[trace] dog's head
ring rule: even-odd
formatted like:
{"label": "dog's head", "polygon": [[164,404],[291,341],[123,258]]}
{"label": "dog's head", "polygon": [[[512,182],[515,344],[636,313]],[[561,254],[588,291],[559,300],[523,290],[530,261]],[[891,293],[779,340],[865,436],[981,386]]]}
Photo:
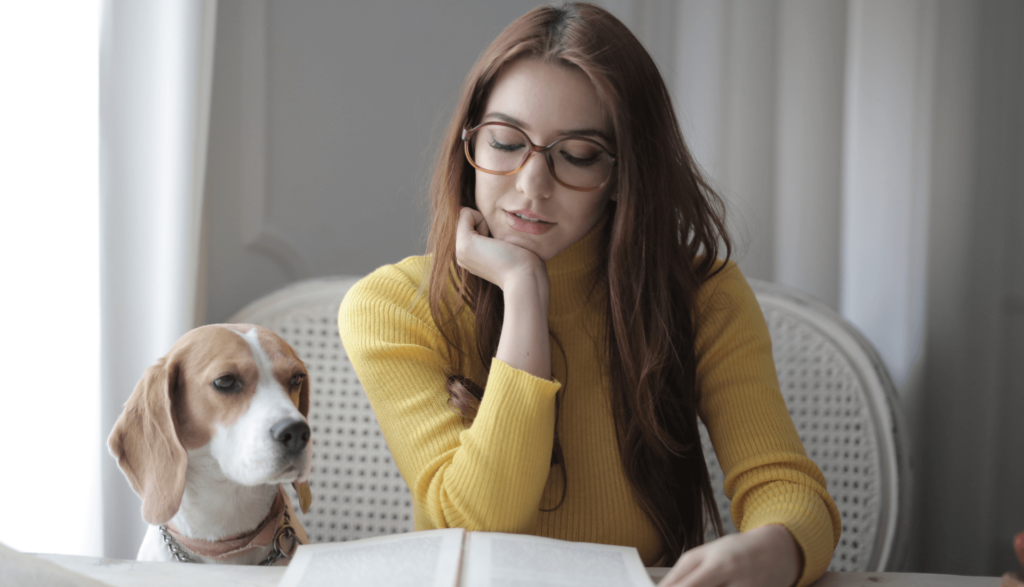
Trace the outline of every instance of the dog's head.
{"label": "dog's head", "polygon": [[292,348],[276,334],[259,326],[230,324],[199,327],[185,334],[161,360],[147,370],[131,395],[108,440],[108,447],[132,486],[143,500],[142,515],[149,524],[159,525],[171,519],[180,507],[188,462],[187,451],[208,445],[225,476],[240,484],[253,485],[293,482],[306,503],[311,457],[308,426],[309,384],[307,369]]}

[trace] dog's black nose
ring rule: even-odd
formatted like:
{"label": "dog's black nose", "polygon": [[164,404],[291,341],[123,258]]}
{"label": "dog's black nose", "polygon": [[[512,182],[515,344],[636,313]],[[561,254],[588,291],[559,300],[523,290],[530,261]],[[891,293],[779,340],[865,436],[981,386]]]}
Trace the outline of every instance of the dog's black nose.
{"label": "dog's black nose", "polygon": [[271,428],[270,433],[274,440],[283,444],[287,451],[294,453],[301,451],[307,444],[310,438],[310,429],[306,422],[300,419],[287,419],[278,422]]}

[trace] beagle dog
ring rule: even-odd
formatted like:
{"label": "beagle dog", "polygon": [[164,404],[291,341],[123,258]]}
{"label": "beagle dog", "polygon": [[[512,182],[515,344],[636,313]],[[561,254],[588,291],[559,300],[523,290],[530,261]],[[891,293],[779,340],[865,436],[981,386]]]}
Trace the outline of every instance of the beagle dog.
{"label": "beagle dog", "polygon": [[158,363],[148,368],[130,396],[108,439],[108,446],[135,492],[142,498],[142,516],[150,525],[138,553],[138,560],[181,561],[238,564],[285,564],[299,543],[309,542],[280,483],[293,483],[300,497],[302,511],[307,512],[311,499],[307,481],[311,466],[310,430],[306,419],[309,407],[309,378],[304,364],[290,346],[274,332],[256,325],[222,324],[199,327],[185,334]]}

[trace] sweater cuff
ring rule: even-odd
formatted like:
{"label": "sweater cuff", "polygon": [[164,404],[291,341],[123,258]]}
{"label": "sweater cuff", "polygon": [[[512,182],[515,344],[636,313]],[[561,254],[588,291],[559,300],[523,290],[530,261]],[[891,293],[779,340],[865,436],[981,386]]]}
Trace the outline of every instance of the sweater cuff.
{"label": "sweater cuff", "polygon": [[485,451],[507,467],[528,466],[543,463],[544,467],[532,472],[536,477],[524,470],[516,473],[527,479],[534,479],[540,484],[539,491],[546,479],[553,439],[555,416],[555,395],[561,386],[559,382],[546,380],[512,367],[500,360],[493,359],[485,390],[486,394],[473,425],[465,434],[474,439],[474,446]]}
{"label": "sweater cuff", "polygon": [[448,525],[502,532],[530,533],[539,511],[539,505],[549,472],[555,420],[555,395],[561,384],[539,378],[495,359],[492,363],[483,401],[471,427],[462,433],[462,446],[448,480],[463,490],[447,492],[450,504],[443,513]]}
{"label": "sweater cuff", "polygon": [[796,586],[805,587],[820,578],[829,566],[834,550],[834,538],[828,509],[819,497],[813,494],[802,494],[795,500],[791,497],[783,503],[784,496],[779,495],[777,504],[749,512],[743,521],[741,531],[748,531],[758,527],[774,524],[781,524],[790,531],[802,553],[803,565]]}
{"label": "sweater cuff", "polygon": [[493,357],[487,383],[487,390],[493,386],[524,394],[538,394],[542,397],[553,397],[561,387],[561,383],[556,380],[547,380],[511,366],[497,358]]}

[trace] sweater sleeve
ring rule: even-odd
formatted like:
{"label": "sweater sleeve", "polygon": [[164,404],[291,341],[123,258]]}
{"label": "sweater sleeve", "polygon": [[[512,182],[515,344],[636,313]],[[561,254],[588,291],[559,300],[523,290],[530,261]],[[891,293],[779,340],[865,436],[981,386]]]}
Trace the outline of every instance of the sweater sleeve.
{"label": "sweater sleeve", "polygon": [[483,399],[473,425],[467,430],[460,416],[449,408],[446,385],[449,350],[430,314],[428,303],[414,276],[423,258],[412,258],[397,266],[385,266],[357,283],[344,298],[339,311],[339,330],[346,351],[367,393],[393,457],[415,500],[416,529],[459,527],[474,530],[527,533],[536,525],[542,493],[549,473],[555,418],[555,395],[561,384],[536,377],[493,359]]}
{"label": "sweater sleeve", "polygon": [[696,351],[698,363],[697,384],[701,392],[699,411],[725,475],[725,492],[731,501],[731,514],[738,530],[743,531],[770,524],[782,524],[792,533],[802,552],[804,565],[797,584],[802,587],[818,579],[827,569],[841,532],[841,522],[838,509],[826,490],[826,482],[818,466],[808,458],[781,394],[773,361],[770,335],[755,296],[736,266],[730,262],[701,288],[698,300]]}

